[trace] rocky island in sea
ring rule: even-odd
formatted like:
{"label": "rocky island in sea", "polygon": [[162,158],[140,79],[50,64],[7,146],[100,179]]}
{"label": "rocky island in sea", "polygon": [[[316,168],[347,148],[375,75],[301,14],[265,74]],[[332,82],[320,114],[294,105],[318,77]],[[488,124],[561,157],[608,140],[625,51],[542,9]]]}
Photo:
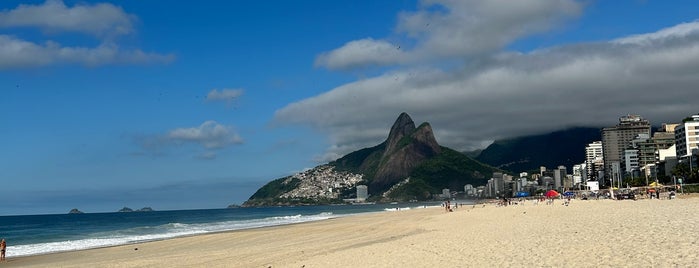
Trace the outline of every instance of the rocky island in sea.
{"label": "rocky island in sea", "polygon": [[76,208],[74,208],[70,210],[69,213],[70,214],[81,214],[85,213],[81,211]]}
{"label": "rocky island in sea", "polygon": [[123,207],[123,208],[117,211],[118,212],[150,212],[155,211],[150,207],[144,207],[140,209],[136,210],[134,210],[128,207]]}

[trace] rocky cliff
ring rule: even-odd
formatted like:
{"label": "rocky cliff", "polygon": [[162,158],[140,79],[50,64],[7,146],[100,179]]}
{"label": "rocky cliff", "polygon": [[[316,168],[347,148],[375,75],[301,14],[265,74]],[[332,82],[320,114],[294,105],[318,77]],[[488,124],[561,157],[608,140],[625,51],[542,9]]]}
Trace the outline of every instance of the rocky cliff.
{"label": "rocky cliff", "polygon": [[[406,113],[402,113],[394,124],[386,141],[386,147],[378,164],[377,170],[369,187],[378,190],[384,190],[396,183],[409,176],[412,170],[427,160],[437,155],[441,152],[441,148],[434,137],[431,126],[427,123],[422,123],[418,129],[412,120]],[[369,166],[370,162],[365,164]]]}

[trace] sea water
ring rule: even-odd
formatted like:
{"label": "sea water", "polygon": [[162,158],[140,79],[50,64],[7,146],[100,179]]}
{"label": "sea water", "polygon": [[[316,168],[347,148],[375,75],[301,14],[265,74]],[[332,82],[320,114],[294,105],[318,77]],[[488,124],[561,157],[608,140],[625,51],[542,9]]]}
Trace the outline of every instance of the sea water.
{"label": "sea water", "polygon": [[97,213],[49,215],[7,216],[0,216],[0,236],[8,242],[7,257],[14,257],[112,246],[184,236],[225,231],[274,226],[322,220],[356,214],[384,211],[394,211],[426,207],[430,204],[389,204],[277,207],[221,209],[166,211]]}

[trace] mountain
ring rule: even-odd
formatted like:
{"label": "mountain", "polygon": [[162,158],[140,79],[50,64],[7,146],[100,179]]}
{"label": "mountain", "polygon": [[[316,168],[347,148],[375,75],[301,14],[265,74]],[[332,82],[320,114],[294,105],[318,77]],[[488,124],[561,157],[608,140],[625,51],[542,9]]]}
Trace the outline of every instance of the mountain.
{"label": "mountain", "polygon": [[560,165],[564,165],[570,170],[573,165],[585,162],[585,148],[588,144],[601,139],[601,129],[597,128],[589,128],[577,127],[545,134],[521,137],[496,141],[481,152],[476,159],[484,163],[506,170],[516,173],[526,171],[538,170],[540,166],[544,166],[548,168],[554,168]]}
{"label": "mountain", "polygon": [[386,140],[381,144],[350,153],[330,163],[290,176],[274,180],[260,188],[243,206],[276,205],[309,204],[342,202],[342,198],[355,198],[356,186],[362,184],[368,186],[369,193],[374,200],[427,200],[444,188],[456,190],[463,189],[464,184],[483,185],[497,169],[479,162],[463,154],[449,148],[440,146],[435,139],[432,128],[429,123],[423,123],[417,127],[407,113],[401,113],[393,125]]}

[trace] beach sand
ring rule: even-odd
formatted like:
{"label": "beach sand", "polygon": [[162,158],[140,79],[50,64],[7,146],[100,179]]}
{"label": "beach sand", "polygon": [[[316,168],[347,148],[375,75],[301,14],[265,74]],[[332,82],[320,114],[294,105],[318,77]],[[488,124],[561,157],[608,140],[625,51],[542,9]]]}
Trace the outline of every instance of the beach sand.
{"label": "beach sand", "polygon": [[340,267],[562,267],[699,267],[699,198],[683,198],[672,200],[640,200],[636,201],[590,200],[573,200],[569,207],[558,199],[554,205],[537,204],[528,200],[524,205],[497,207],[492,204],[462,207],[449,214],[440,208],[417,209],[344,217],[323,221],[284,226],[203,235],[106,248],[8,259],[0,267]]}

